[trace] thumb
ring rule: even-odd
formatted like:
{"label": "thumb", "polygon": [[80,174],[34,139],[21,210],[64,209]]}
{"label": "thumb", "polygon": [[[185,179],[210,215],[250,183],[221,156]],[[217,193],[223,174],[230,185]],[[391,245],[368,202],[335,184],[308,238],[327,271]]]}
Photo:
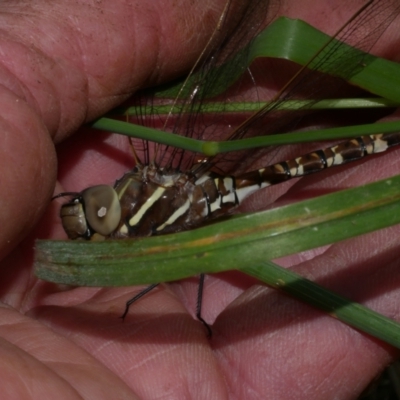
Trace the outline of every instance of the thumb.
{"label": "thumb", "polygon": [[103,1],[95,5],[89,1],[67,3],[57,0],[52,2],[42,1],[32,2],[4,3],[0,6],[0,21],[4,34],[0,42],[0,54],[7,54],[7,58],[0,56],[0,90],[2,141],[0,152],[0,166],[2,194],[0,201],[0,222],[2,227],[0,235],[0,256],[4,257],[25,235],[41,216],[52,194],[56,177],[56,156],[53,141],[60,141],[87,121],[99,116],[130,96],[138,87],[157,83],[180,74],[192,64],[207,41],[225,1],[214,2],[209,6],[198,3],[188,5],[188,0],[172,1],[153,1],[139,0],[133,3],[124,1]]}

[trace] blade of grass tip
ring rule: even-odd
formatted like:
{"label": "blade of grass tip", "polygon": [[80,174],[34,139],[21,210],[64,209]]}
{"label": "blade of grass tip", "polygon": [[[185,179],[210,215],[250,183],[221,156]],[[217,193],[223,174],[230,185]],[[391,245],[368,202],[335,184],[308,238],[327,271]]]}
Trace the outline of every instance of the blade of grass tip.
{"label": "blade of grass tip", "polygon": [[278,289],[312,306],[318,308],[348,325],[377,338],[395,347],[400,349],[400,324],[397,322],[362,305],[340,296],[301,276],[288,269],[285,269],[271,262],[265,262],[256,266],[249,266],[240,270],[262,281],[273,288]]}
{"label": "blade of grass tip", "polygon": [[[301,65],[305,65],[326,43],[329,39],[329,36],[301,20],[293,20],[285,17],[281,17],[273,23],[256,38],[253,42],[250,49],[251,54],[249,58],[249,62],[259,57],[270,57],[290,60]],[[399,64],[379,57],[374,56],[369,54],[367,57],[363,57],[363,68],[356,74],[349,79],[350,82],[370,92],[385,98],[400,101],[400,73]],[[343,45],[340,52],[346,52],[350,51],[351,47],[347,45]],[[363,54],[361,50],[353,49],[355,58],[357,54]],[[341,57],[338,53],[337,57]]]}

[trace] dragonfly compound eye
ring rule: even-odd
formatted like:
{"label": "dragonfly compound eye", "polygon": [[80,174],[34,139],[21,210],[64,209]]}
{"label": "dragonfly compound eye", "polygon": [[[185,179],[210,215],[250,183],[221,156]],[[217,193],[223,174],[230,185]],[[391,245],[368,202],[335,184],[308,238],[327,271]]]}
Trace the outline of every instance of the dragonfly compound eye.
{"label": "dragonfly compound eye", "polygon": [[94,186],[87,189],[82,192],[82,198],[85,210],[86,219],[88,223],[93,230],[101,235],[106,236],[110,235],[118,226],[121,218],[121,208],[117,193],[111,186],[105,185],[97,185],[99,186]]}

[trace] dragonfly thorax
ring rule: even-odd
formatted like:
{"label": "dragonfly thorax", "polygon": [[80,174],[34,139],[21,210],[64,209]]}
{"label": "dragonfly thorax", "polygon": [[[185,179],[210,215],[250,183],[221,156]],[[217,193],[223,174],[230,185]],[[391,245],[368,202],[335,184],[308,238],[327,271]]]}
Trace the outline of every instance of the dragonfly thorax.
{"label": "dragonfly thorax", "polygon": [[91,187],[80,193],[68,203],[62,206],[61,215],[63,226],[69,238],[74,239],[80,238],[94,240],[109,238],[123,238],[141,236],[149,236],[175,232],[191,229],[203,224],[206,220],[227,213],[237,205],[237,198],[232,185],[227,189],[225,185],[227,179],[212,174],[197,178],[190,173],[185,173],[159,168],[153,165],[138,167],[127,173],[115,183],[114,187],[103,185]]}

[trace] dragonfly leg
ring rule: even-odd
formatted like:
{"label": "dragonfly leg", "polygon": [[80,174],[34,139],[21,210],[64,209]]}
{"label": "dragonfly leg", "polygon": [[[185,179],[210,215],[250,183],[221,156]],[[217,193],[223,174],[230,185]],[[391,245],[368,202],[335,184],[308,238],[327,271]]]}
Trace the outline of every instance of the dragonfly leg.
{"label": "dragonfly leg", "polygon": [[201,317],[202,305],[203,294],[204,284],[205,274],[201,274],[199,278],[198,292],[197,299],[196,316],[198,320],[202,322],[205,327],[207,331],[207,337],[211,339],[212,333],[212,332],[211,328],[205,320]]}
{"label": "dragonfly leg", "polygon": [[[211,338],[212,334],[212,330],[205,320],[201,317],[202,306],[203,292],[205,275],[201,273],[199,280],[198,292],[197,299],[196,316],[198,320],[202,322],[205,327],[207,331],[207,337]],[[129,311],[130,306],[142,297],[159,285],[158,283],[150,285],[126,302],[125,310],[124,311],[120,318],[124,320]]]}
{"label": "dragonfly leg", "polygon": [[149,292],[159,285],[157,282],[157,284],[153,284],[149,286],[140,292],[132,298],[126,302],[126,304],[124,312],[121,316],[122,317],[120,317],[123,321],[128,313],[128,312],[131,305],[142,297]]}

